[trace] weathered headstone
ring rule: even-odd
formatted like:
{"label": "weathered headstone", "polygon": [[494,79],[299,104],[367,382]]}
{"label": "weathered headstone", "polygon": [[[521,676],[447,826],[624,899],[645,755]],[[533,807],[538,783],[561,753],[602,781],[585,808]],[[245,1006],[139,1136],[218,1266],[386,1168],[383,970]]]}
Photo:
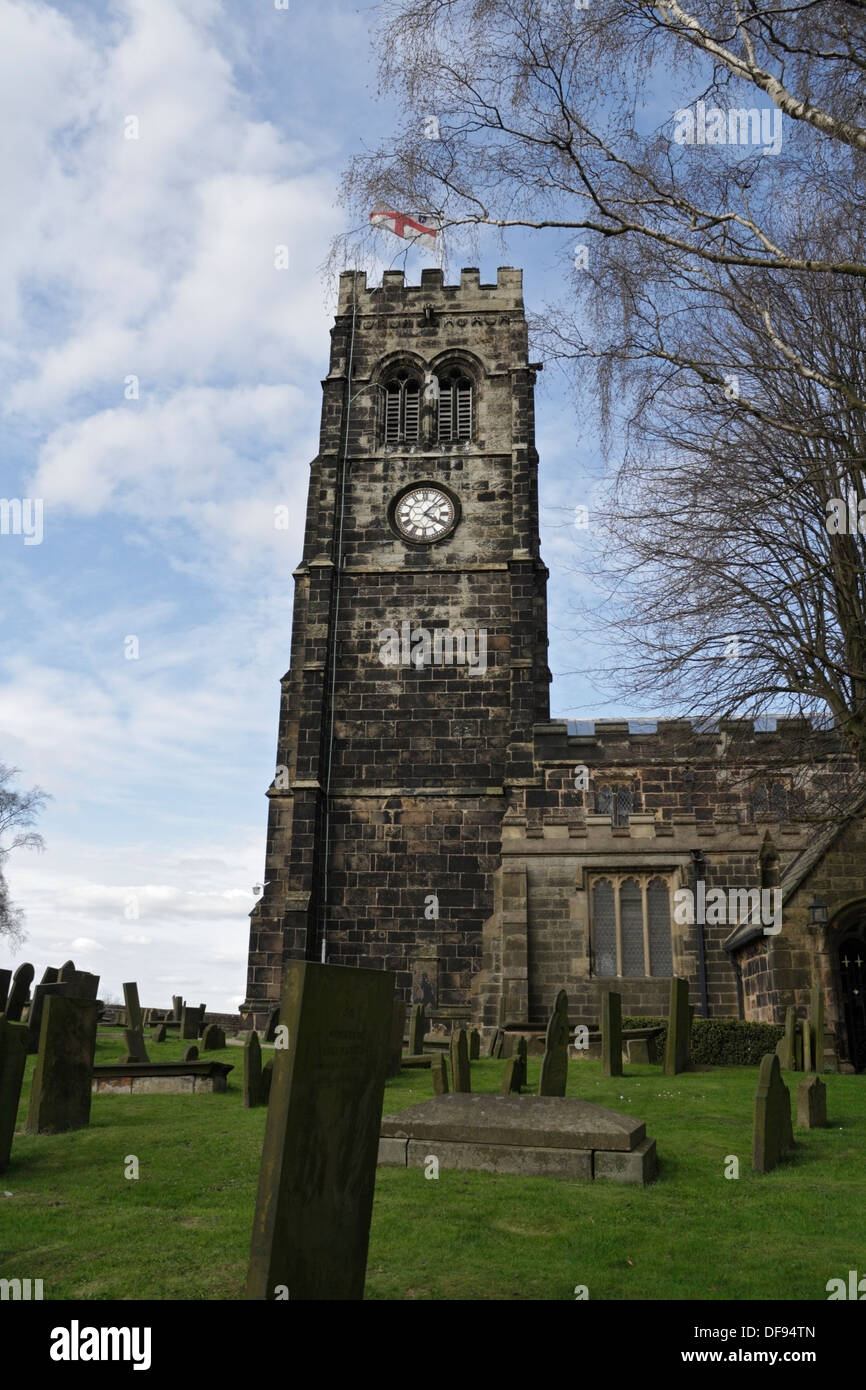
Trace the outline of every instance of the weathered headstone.
{"label": "weathered headstone", "polygon": [[172,996],[172,1015],[173,1020],[180,1022],[182,1016],[183,1006],[183,1000],[181,996]]}
{"label": "weathered headstone", "polygon": [[809,1021],[811,1032],[812,1068],[819,1075],[825,1071],[824,1059],[824,995],[820,986],[813,986],[810,992]]}
{"label": "weathered headstone", "polygon": [[34,978],[34,966],[29,963],[24,963],[17,968],[13,977],[5,1012],[6,1019],[11,1022],[19,1022],[23,1009],[27,1003],[30,995],[30,987]]}
{"label": "weathered headstone", "polygon": [[199,1053],[198,1048],[195,1044],[191,1044],[183,1050],[182,1057],[182,1061],[187,1062],[199,1060]]}
{"label": "weathered headstone", "polygon": [[204,1051],[218,1050],[225,1048],[226,1044],[225,1033],[218,1025],[214,1024],[207,1025],[202,1036],[202,1046]]}
{"label": "weathered headstone", "polygon": [[59,982],[59,978],[60,972],[58,968],[52,967],[46,967],[43,973],[41,984],[54,984]]}
{"label": "weathered headstone", "polygon": [[783,1037],[777,1047],[776,1051],[779,1058],[781,1068],[787,1070],[794,1070],[796,1065],[796,1010],[794,1006],[789,1006],[786,1011]]}
{"label": "weathered headstone", "polygon": [[198,1035],[200,1039],[204,1032],[206,1025],[205,1021],[206,1007],[206,1003],[200,1003],[198,1007]]}
{"label": "weathered headstone", "polygon": [[621,995],[617,992],[607,990],[602,996],[602,1076],[608,1078],[622,1076],[622,1025]]}
{"label": "weathered headstone", "polygon": [[400,1075],[401,1060],[406,1021],[406,1005],[403,1000],[394,998],[392,1011],[388,1069],[387,1075],[392,1078]]}
{"label": "weathered headstone", "polygon": [[136,982],[125,982],[122,986],[126,1016],[126,1027],[124,1035],[127,1048],[126,1062],[143,1063],[150,1061],[144,1043],[142,1014]]}
{"label": "weathered headstone", "polygon": [[245,1040],[243,1054],[243,1102],[245,1107],[250,1108],[259,1106],[262,1102],[262,1054],[257,1032],[253,1030]]}
{"label": "weathered headstone", "polygon": [[4,1014],[9,993],[12,976],[11,970],[3,968],[0,972],[0,1014]]}
{"label": "weathered headstone", "polygon": [[166,1028],[164,1023],[161,1023],[154,1028],[152,1035],[152,1042],[157,1044],[164,1043],[167,1035]]}
{"label": "weathered headstone", "polygon": [[27,1055],[27,1028],[25,1024],[10,1022],[5,1016],[0,1016],[0,1173],[8,1167]]}
{"label": "weathered headstone", "polygon": [[814,1070],[814,1062],[812,1050],[813,1046],[813,1036],[810,1017],[807,1017],[802,1020],[801,1025],[803,1060],[803,1071],[811,1074]]}
{"label": "weathered headstone", "polygon": [[488,1057],[492,1058],[496,1056],[497,1044],[500,1044],[501,1031],[497,1028],[491,1033],[488,1048]]}
{"label": "weathered headstone", "polygon": [[265,1105],[269,1104],[274,1071],[274,1059],[272,1058],[262,1067],[261,1092],[261,1103]]}
{"label": "weathered headstone", "polygon": [[198,1038],[199,1030],[199,1009],[190,1007],[185,1005],[182,1011],[180,1035],[182,1040],[193,1040]]}
{"label": "weathered headstone", "polygon": [[408,1051],[410,1055],[419,1055],[423,1053],[426,1030],[426,1018],[424,1005],[418,1004],[413,1006],[410,1016],[410,1021]]}
{"label": "weathered headstone", "polygon": [[689,1063],[690,1045],[690,1018],[688,998],[688,980],[675,976],[671,982],[669,1014],[663,1070],[663,1075],[675,1075],[685,1070]]}
{"label": "weathered headstone", "polygon": [[[38,1051],[44,1007],[47,997],[67,997],[69,993],[69,986],[56,980],[41,983],[34,986],[32,999],[28,1015],[28,1055],[34,1055]],[[60,972],[53,971],[55,975]]]}
{"label": "weathered headstone", "polygon": [[480,1059],[480,1032],[476,1029],[472,1029],[469,1034],[469,1056],[470,1062],[476,1060]]}
{"label": "weathered headstone", "polygon": [[500,1088],[500,1094],[520,1093],[523,1082],[523,1068],[520,1056],[514,1055],[507,1060]]}
{"label": "weathered headstone", "polygon": [[545,1050],[542,1058],[538,1094],[542,1096],[565,1096],[568,1071],[568,1053],[569,1033],[567,993],[561,989],[556,997],[553,1011],[548,1022],[545,1041]]}
{"label": "weathered headstone", "polygon": [[142,1031],[138,1029],[124,1029],[124,1036],[127,1052],[124,1060],[131,1063],[145,1063],[150,1061],[146,1048]]}
{"label": "weathered headstone", "polygon": [[467,1034],[465,1029],[452,1030],[450,1046],[451,1080],[453,1092],[469,1093],[471,1089],[469,1054]]}
{"label": "weathered headstone", "polygon": [[280,1007],[276,1006],[270,1013],[264,1034],[263,1041],[268,1042],[274,1042],[276,1035],[276,1029],[280,1021]]}
{"label": "weathered headstone", "polygon": [[826,1105],[826,1085],[817,1075],[812,1075],[800,1082],[797,1091],[798,1113],[798,1128],[813,1128],[826,1127],[827,1122]]}
{"label": "weathered headstone", "polygon": [[434,1095],[444,1095],[449,1093],[449,1085],[447,1060],[444,1052],[432,1056],[431,1067]]}
{"label": "weathered headstone", "polygon": [[60,995],[50,995],[45,998],[38,1049],[38,1058],[33,1077],[27,1127],[27,1133],[55,1133],[85,1127],[89,1124],[93,1065],[96,1038],[97,1008],[95,1001],[70,998]]}
{"label": "weathered headstone", "polygon": [[761,1060],[755,1105],[753,1143],[753,1169],[758,1172],[768,1172],[777,1165],[783,1155],[793,1147],[790,1095],[781,1077],[779,1058],[773,1053],[768,1053]]}
{"label": "weathered headstone", "polygon": [[246,1298],[265,1301],[281,1297],[304,1301],[360,1300],[363,1296],[395,978],[394,973],[303,962],[287,964],[281,1016],[293,1045],[276,1053],[253,1228]]}
{"label": "weathered headstone", "polygon": [[525,1087],[528,1083],[528,1048],[526,1038],[521,1036],[517,1041],[515,1052],[516,1057],[520,1064],[520,1085]]}

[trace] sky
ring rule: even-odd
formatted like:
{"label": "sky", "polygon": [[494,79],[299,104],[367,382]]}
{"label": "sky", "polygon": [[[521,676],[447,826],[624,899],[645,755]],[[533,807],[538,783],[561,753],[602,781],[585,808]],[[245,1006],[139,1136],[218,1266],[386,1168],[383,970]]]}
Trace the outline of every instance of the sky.
{"label": "sky", "polygon": [[[264,865],[267,787],[273,775],[280,679],[288,667],[295,565],[300,557],[309,463],[316,453],[322,377],[326,374],[334,300],[321,268],[331,239],[346,224],[335,191],[351,154],[393,127],[396,115],[377,95],[370,8],[328,2],[277,9],[272,0],[62,0],[0,0],[0,106],[6,138],[0,148],[5,214],[0,225],[0,498],[40,500],[42,513],[0,535],[0,762],[19,768],[18,788],[42,787],[51,797],[39,821],[46,852],[16,851],[4,866],[13,901],[25,909],[28,940],[15,955],[0,943],[0,965],[74,963],[101,976],[100,997],[119,999],[122,981],[137,979],[143,1003],[165,1007],[175,993],[229,1012],[244,999],[249,914]],[[539,376],[537,442],[541,458],[542,554],[550,569],[552,711],[573,717],[622,715],[580,673],[598,657],[575,631],[577,532],[570,521],[575,503],[590,498],[600,465],[592,423],[577,419],[564,379],[549,371]],[[488,282],[502,263],[523,266],[527,309],[539,308],[562,288],[561,242],[517,232],[503,245],[493,232],[473,259]],[[405,262],[408,283],[417,283],[430,255],[412,248]],[[404,264],[404,247],[383,245],[383,264]],[[273,525],[276,507],[288,507],[288,529]]]}

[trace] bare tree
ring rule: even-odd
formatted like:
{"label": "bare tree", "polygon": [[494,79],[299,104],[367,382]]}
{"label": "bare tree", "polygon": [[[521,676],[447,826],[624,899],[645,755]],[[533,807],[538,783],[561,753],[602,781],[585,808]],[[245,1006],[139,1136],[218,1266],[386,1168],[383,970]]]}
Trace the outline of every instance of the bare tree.
{"label": "bare tree", "polygon": [[[38,787],[25,792],[15,790],[11,785],[19,770],[0,763],[0,936],[5,936],[17,944],[24,940],[24,911],[11,903],[3,871],[3,866],[11,851],[17,848],[45,849],[43,837],[31,828],[49,796]],[[13,837],[9,843],[3,844],[4,838],[11,832]]]}
{"label": "bare tree", "polygon": [[[829,710],[859,762],[866,760],[866,611],[864,538],[858,523],[866,457],[866,346],[863,321],[864,7],[860,2],[771,4],[710,0],[694,15],[676,1],[588,0],[585,11],[564,0],[389,0],[382,40],[384,82],[400,93],[408,117],[394,144],[353,161],[343,193],[352,208],[385,201],[438,213],[447,225],[524,226],[580,232],[586,241],[567,249],[569,295],[533,325],[545,352],[566,364],[593,400],[616,477],[587,541],[587,564],[612,599],[602,610],[606,632],[621,638],[615,677],[693,711],[724,718],[776,709],[812,715]],[[673,93],[661,123],[648,115],[666,89]],[[365,238],[347,236],[335,251],[361,253]]]}

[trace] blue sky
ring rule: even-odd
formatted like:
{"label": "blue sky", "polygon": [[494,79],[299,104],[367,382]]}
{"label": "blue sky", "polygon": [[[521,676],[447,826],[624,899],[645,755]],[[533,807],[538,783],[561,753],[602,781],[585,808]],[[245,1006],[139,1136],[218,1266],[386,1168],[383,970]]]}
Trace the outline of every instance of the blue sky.
{"label": "blue sky", "polygon": [[[267,786],[273,774],[280,677],[288,666],[294,569],[300,554],[309,460],[314,457],[333,306],[319,268],[344,216],[334,203],[339,175],[352,153],[390,129],[394,114],[376,98],[367,8],[317,3],[278,10],[267,0],[122,0],[112,3],[0,0],[0,102],[7,139],[0,154],[6,214],[0,233],[0,372],[3,382],[1,496],[43,499],[42,544],[0,534],[2,645],[0,649],[0,760],[21,768],[20,786],[41,785],[53,798],[41,819],[46,853],[16,853],[6,865],[12,898],[26,910],[29,939],[19,957],[43,967],[67,959],[102,976],[102,993],[118,996],[122,980],[137,979],[144,1003],[166,1005],[174,992],[230,1010],[244,997],[249,908],[263,868]],[[540,375],[538,417],[545,559],[551,569],[552,710],[575,717],[624,713],[601,699],[578,672],[597,657],[574,633],[575,562],[580,538],[568,519],[600,470],[591,421],[578,422],[561,376]],[[494,233],[471,259],[491,281],[499,264],[523,265],[528,309],[563,293],[562,242],[518,232],[503,247]],[[405,264],[412,284],[431,258],[412,249]],[[402,247],[383,233],[383,256],[402,264]],[[290,529],[274,529],[274,507],[289,505]],[[289,270],[274,268],[274,246],[289,247]]]}

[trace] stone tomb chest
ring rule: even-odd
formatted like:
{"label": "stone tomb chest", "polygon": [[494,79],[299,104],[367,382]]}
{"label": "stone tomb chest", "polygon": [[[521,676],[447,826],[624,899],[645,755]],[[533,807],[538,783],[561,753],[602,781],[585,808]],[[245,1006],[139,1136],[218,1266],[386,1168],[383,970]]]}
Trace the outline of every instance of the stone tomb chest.
{"label": "stone tomb chest", "polygon": [[436,1156],[443,1168],[587,1180],[598,1178],[643,1185],[656,1177],[656,1140],[647,1138],[643,1122],[578,1098],[454,1093],[437,1097],[382,1118],[378,1161],[380,1165],[422,1167],[429,1156]]}
{"label": "stone tomb chest", "polygon": [[97,1093],[120,1094],[183,1094],[225,1091],[227,1074],[233,1069],[231,1065],[208,1061],[170,1063],[128,1063],[102,1064],[93,1067],[92,1092]]}

